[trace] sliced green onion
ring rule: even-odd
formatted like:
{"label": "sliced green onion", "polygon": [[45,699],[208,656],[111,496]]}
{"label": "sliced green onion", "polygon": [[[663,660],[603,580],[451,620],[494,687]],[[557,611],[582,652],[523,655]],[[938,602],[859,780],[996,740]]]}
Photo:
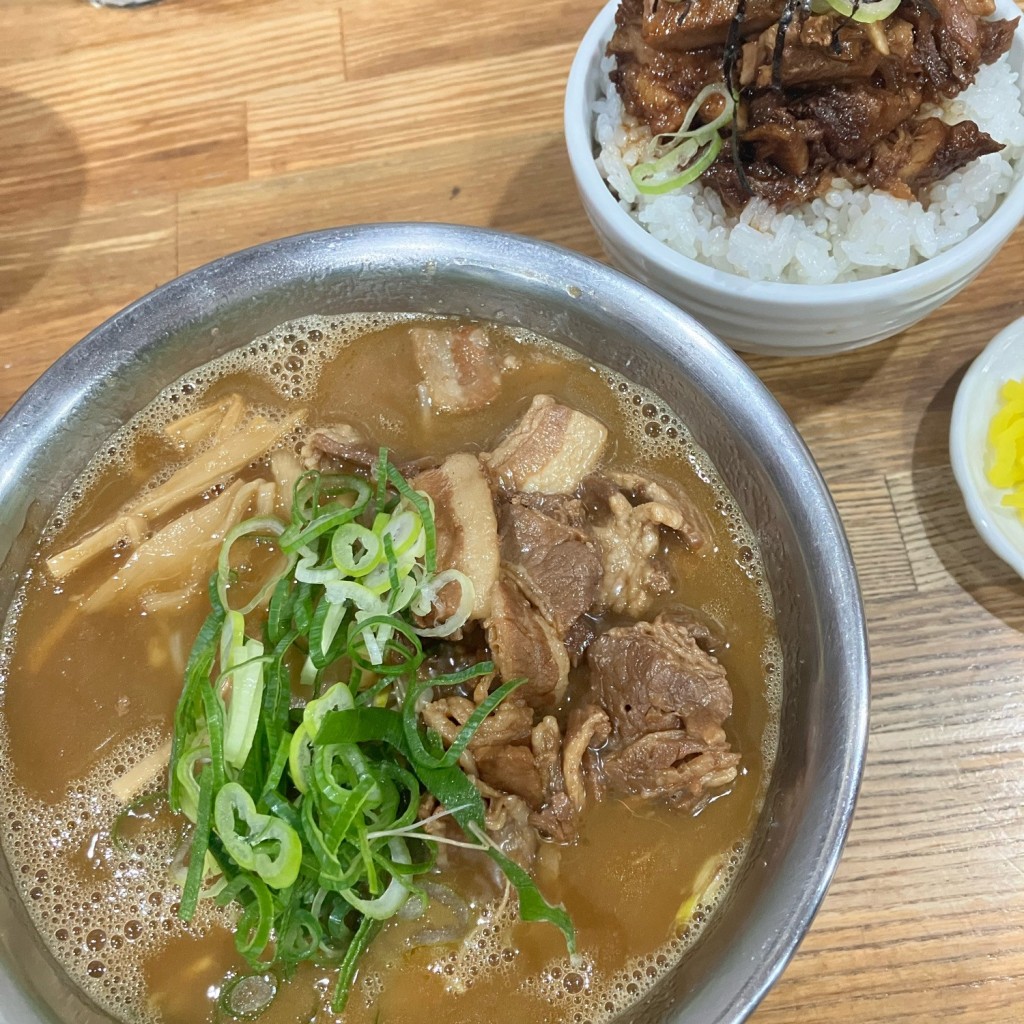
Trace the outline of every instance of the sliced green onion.
{"label": "sliced green onion", "polygon": [[869,24],[883,20],[893,14],[898,8],[901,0],[851,0],[812,0],[812,12],[816,14],[837,13],[844,17],[857,22]]}
{"label": "sliced green onion", "polygon": [[354,664],[365,671],[371,671],[381,677],[395,677],[413,674],[423,661],[424,655],[418,631],[412,626],[390,614],[376,614],[357,618],[350,630],[347,654]]}
{"label": "sliced green onion", "polygon": [[221,648],[222,692],[230,687],[230,697],[227,701],[224,734],[224,757],[227,763],[238,770],[246,763],[259,724],[264,684],[264,665],[273,659],[263,657],[264,647],[260,641],[244,639],[244,618],[239,612],[231,611],[228,615],[223,628]]}
{"label": "sliced green onion", "polygon": [[202,885],[206,856],[209,845],[212,819],[214,778],[210,765],[203,768],[200,778],[197,820],[191,846],[189,867],[180,904],[179,915],[184,922],[191,921],[195,913]]}
{"label": "sliced green onion", "polygon": [[[456,570],[436,571],[437,542],[432,502],[403,479],[382,449],[374,486],[356,477],[304,473],[295,484],[289,524],[266,516],[246,521],[225,537],[210,591],[212,610],[192,649],[176,714],[170,773],[170,804],[194,822],[180,913],[190,920],[200,898],[217,894],[219,904],[239,904],[235,946],[257,973],[276,963],[286,975],[304,960],[340,966],[334,1005],[343,1007],[360,957],[380,925],[420,892],[416,879],[433,866],[440,838],[426,833],[417,817],[424,791],[438,799],[466,833],[465,847],[482,848],[470,826],[485,828],[484,800],[457,762],[479,728],[521,681],[504,682],[476,708],[449,748],[418,719],[417,706],[426,689],[457,685],[494,672],[489,662],[446,675],[419,680],[426,640],[452,634],[467,622],[474,599],[472,580]],[[258,563],[262,578],[252,582],[257,595],[239,610],[229,607],[232,545],[245,537],[274,539],[286,565]],[[433,613],[441,591],[454,583],[461,589],[457,607],[448,620],[420,628],[415,617]],[[518,879],[528,914],[558,924],[557,912]]]}
{"label": "sliced green onion", "polygon": [[313,744],[304,721],[298,726],[293,734],[290,742],[289,761],[291,780],[301,794],[309,792],[312,768],[313,750]]}
{"label": "sliced green onion", "polygon": [[[182,791],[177,769],[183,750],[197,730],[196,717],[201,714],[200,691],[202,686],[208,687],[225,614],[222,607],[216,605],[203,624],[194,644],[185,670],[185,683],[174,714],[174,728],[169,773],[169,801],[172,811],[182,812]],[[211,580],[211,594],[216,595],[216,575]]]}
{"label": "sliced green onion", "polygon": [[[233,573],[230,563],[230,551],[235,542],[245,536],[250,536],[279,539],[286,531],[285,525],[273,516],[251,518],[240,523],[228,531],[223,540],[218,559],[217,578],[218,592],[222,606],[229,608],[228,591]],[[294,561],[294,557],[289,557],[284,567],[275,575],[266,580],[257,593],[240,611],[243,615],[248,614],[263,603],[275,589],[280,579],[290,572]]]}
{"label": "sliced green onion", "polygon": [[392,514],[380,513],[374,519],[373,532],[382,538],[389,537],[395,555],[406,554],[422,537],[425,549],[425,539],[422,520],[414,509],[400,506]]}
{"label": "sliced green onion", "polygon": [[364,576],[372,570],[384,557],[383,543],[379,534],[356,522],[351,522],[343,525],[333,533],[330,546],[332,560],[339,571],[348,577],[357,578]]}
{"label": "sliced green onion", "polygon": [[[732,121],[735,113],[735,98],[724,83],[712,83],[701,90],[690,104],[679,130],[654,137],[650,142],[647,160],[634,166],[630,172],[633,183],[641,194],[658,195],[674,191],[698,179],[714,162],[722,148],[723,142],[720,131]],[[720,96],[723,110],[713,120],[694,129],[690,127],[701,109],[712,96]]]}
{"label": "sliced green onion", "polygon": [[276,816],[259,814],[252,799],[241,785],[229,781],[217,793],[214,808],[215,830],[228,853],[243,870],[255,872],[269,887],[282,890],[293,884],[297,877],[301,863],[302,851],[301,841],[293,828]]}
{"label": "sliced green onion", "polygon": [[427,571],[432,574],[436,569],[436,531],[431,499],[426,495],[413,489],[389,462],[387,468],[388,481],[416,510],[423,525],[425,536],[424,558]]}
{"label": "sliced green onion", "polygon": [[[383,895],[371,900],[363,900],[352,890],[344,891],[343,895],[350,904],[368,917],[384,920],[394,916],[407,900],[410,894],[410,889],[397,874],[393,874],[390,882]],[[397,837],[389,840],[388,845],[392,860],[395,864],[409,864],[411,860],[407,847],[402,839]]]}
{"label": "sliced green onion", "polygon": [[294,578],[300,582],[311,584],[321,584],[343,580],[342,571],[333,563],[318,564],[318,554],[311,552],[299,558],[294,569]]}
{"label": "sliced green onion", "polygon": [[337,710],[346,710],[354,707],[354,701],[350,690],[346,684],[338,683],[331,687],[319,698],[308,702],[303,711],[303,723],[311,741],[315,741],[324,718],[329,712]]}
{"label": "sliced green onion", "polygon": [[[471,579],[459,570],[449,569],[435,575],[429,583],[420,589],[420,597],[413,602],[413,609],[419,614],[427,614],[445,587],[452,583],[458,584],[460,591],[459,601],[455,610],[448,619],[431,627],[416,627],[416,632],[423,637],[447,637],[462,627],[467,622],[475,600],[475,590]],[[427,611],[419,612],[416,606],[418,602],[420,608],[426,607]]]}
{"label": "sliced green onion", "polygon": [[381,926],[381,920],[365,915],[351,941],[340,968],[331,1007],[332,1013],[341,1014],[345,1009],[354,979],[358,962]]}
{"label": "sliced green onion", "polygon": [[199,779],[196,773],[197,766],[201,768],[210,763],[209,735],[204,731],[194,737],[189,747],[177,760],[174,767],[173,782],[178,793],[179,811],[194,823],[198,821],[198,811],[200,795]]}
{"label": "sliced green onion", "polygon": [[269,943],[272,931],[274,914],[273,899],[266,884],[259,878],[242,872],[229,883],[217,898],[217,904],[224,906],[241,897],[247,891],[252,894],[252,899],[246,902],[235,935],[236,947],[241,955],[251,964],[256,964]]}
{"label": "sliced green onion", "polygon": [[[486,834],[477,822],[469,822],[468,831],[487,847],[488,855],[501,867],[502,871],[516,889],[519,899],[519,914],[523,921],[544,921],[557,927],[563,934],[570,955],[575,956],[577,948],[575,930],[571,918],[563,906],[555,906],[548,902],[527,872],[503,853]],[[453,812],[457,820],[460,812]]]}
{"label": "sliced green onion", "polygon": [[[732,121],[735,111],[735,101],[731,92],[724,83],[713,83],[704,87],[697,95],[690,105],[678,130],[673,133],[666,133],[656,136],[653,141],[657,147],[672,147],[683,139],[692,138],[699,143],[711,137]],[[715,94],[723,100],[723,109],[717,117],[695,129],[690,127],[704,105]]]}
{"label": "sliced green onion", "polygon": [[[641,193],[649,195],[659,195],[674,191],[697,180],[714,162],[723,147],[722,137],[716,134],[707,142],[700,157],[690,162],[691,157],[697,152],[692,145],[693,140],[686,140],[656,163],[637,164],[631,171],[631,176],[636,187]],[[664,161],[678,156],[685,165],[681,173],[667,180],[657,180],[666,169]]]}

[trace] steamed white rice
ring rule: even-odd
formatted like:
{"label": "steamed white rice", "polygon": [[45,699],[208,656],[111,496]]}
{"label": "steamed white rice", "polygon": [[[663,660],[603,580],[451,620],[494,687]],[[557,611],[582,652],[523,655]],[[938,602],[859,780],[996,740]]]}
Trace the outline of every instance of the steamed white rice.
{"label": "steamed white rice", "polygon": [[1005,59],[980,69],[975,83],[943,108],[930,111],[952,124],[968,118],[1006,147],[998,153],[983,156],[929,188],[919,201],[903,200],[868,186],[857,188],[837,178],[824,196],[781,213],[763,200],[752,200],[738,216],[727,213],[715,191],[697,182],[669,195],[649,196],[638,194],[628,171],[641,160],[650,131],[627,114],[608,75],[615,62],[607,57],[602,65],[604,93],[594,104],[594,134],[600,149],[596,164],[619,200],[620,206],[652,235],[684,255],[711,266],[753,279],[818,284],[869,278],[922,262],[960,242],[991,214],[1015,180],[1024,146],[1024,122],[1018,78]]}

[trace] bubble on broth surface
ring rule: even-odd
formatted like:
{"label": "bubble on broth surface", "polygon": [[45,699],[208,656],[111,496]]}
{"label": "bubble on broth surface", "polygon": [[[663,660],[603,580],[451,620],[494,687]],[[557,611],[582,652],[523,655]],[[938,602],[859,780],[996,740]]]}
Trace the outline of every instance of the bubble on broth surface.
{"label": "bubble on broth surface", "polygon": [[[0,771],[0,799],[4,808],[5,852],[21,896],[28,906],[42,937],[73,980],[93,1001],[128,1020],[147,1021],[144,966],[153,953],[177,933],[203,934],[214,923],[229,924],[233,918],[204,900],[193,922],[187,926],[176,917],[180,890],[168,870],[182,839],[175,828],[148,828],[144,843],[119,843],[109,826],[126,807],[110,787],[127,772],[158,752],[167,738],[157,730],[146,730],[116,749],[54,805],[33,798],[11,783],[11,771]],[[89,865],[88,874],[72,869],[74,863]]]}
{"label": "bubble on broth surface", "polygon": [[[111,782],[158,750],[167,737],[150,728],[115,749],[55,805],[32,798],[14,784],[3,718],[0,714],[0,833],[19,891],[44,941],[83,991],[108,1012],[133,1024],[154,1024],[146,999],[145,966],[154,953],[177,935],[202,934],[215,925],[231,925],[232,915],[206,899],[188,926],[176,917],[180,890],[169,870],[182,839],[174,827],[147,829],[144,843],[119,849],[107,825],[125,809],[110,790]],[[58,505],[43,535],[50,538],[65,531],[89,493],[112,469],[131,464],[139,438],[162,437],[167,424],[203,407],[222,380],[236,373],[254,374],[285,402],[314,393],[323,368],[358,337],[398,324],[436,318],[405,314],[357,314],[331,317],[313,316],[290,322],[178,379],[109,440]],[[737,843],[716,878],[714,891],[701,898],[692,921],[658,950],[630,961],[619,971],[602,977],[587,958],[555,960],[521,984],[551,1007],[545,1020],[608,1023],[652,989],[694,942],[743,860],[746,846]],[[735,502],[683,422],[656,395],[611,371],[595,368],[617,403],[639,461],[680,459],[714,490],[716,508],[727,528],[717,543],[728,543],[737,560],[746,561],[763,609],[771,614],[772,602],[756,552],[756,543]],[[430,964],[450,991],[465,991],[487,974],[511,975],[520,955],[510,936],[519,919],[514,898],[484,908],[465,943]],[[782,656],[776,639],[763,651],[765,695],[770,711],[759,751],[765,766],[774,762],[778,738],[777,721],[781,700]],[[26,599],[27,573],[5,624],[0,649],[0,708],[17,638],[17,623]],[[511,337],[563,360],[588,362],[565,346],[518,328],[504,328]],[[168,443],[169,461],[146,485],[147,491],[168,479],[189,457]],[[265,403],[254,403],[247,415],[282,421],[287,411]],[[364,979],[364,999],[382,991],[384,978],[371,974]],[[93,871],[86,879],[68,867],[82,850]],[[297,435],[284,438],[280,447],[297,447]],[[764,771],[759,801],[771,773]]]}

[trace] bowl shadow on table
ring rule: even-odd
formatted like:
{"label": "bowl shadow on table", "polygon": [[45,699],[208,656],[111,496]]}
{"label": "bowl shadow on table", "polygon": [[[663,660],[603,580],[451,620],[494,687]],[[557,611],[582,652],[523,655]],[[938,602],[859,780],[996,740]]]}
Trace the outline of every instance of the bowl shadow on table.
{"label": "bowl shadow on table", "polygon": [[801,413],[835,405],[853,398],[881,374],[907,332],[902,332],[878,343],[845,353],[825,356],[787,357],[741,354],[747,363],[770,389],[799,428]]}
{"label": "bowl shadow on table", "polygon": [[[914,497],[923,534],[945,573],[973,599],[992,615],[1019,632],[1024,632],[1024,580],[990,550],[975,530],[965,506],[949,461],[948,444],[952,405],[958,387],[970,363],[969,358],[945,382],[929,402],[915,435],[912,459],[912,474]],[[929,589],[942,584],[939,579],[929,580],[925,570],[917,581],[920,587]]]}
{"label": "bowl shadow on table", "polygon": [[30,94],[0,88],[0,136],[3,140],[3,151],[0,159],[0,311],[10,308],[31,291],[66,244],[79,218],[86,186],[85,159],[74,133],[53,109]]}
{"label": "bowl shadow on table", "polygon": [[541,137],[533,136],[524,139],[520,166],[506,179],[500,199],[493,205],[485,225],[498,230],[522,234],[573,249],[587,256],[607,262],[595,233],[587,217],[575,187],[561,132],[552,132]]}

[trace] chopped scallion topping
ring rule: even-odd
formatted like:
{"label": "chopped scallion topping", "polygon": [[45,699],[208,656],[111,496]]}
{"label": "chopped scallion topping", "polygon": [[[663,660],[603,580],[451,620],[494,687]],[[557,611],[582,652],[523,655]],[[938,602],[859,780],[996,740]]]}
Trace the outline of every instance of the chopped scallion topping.
{"label": "chopped scallion topping", "polygon": [[[548,905],[528,874],[507,859],[486,836],[484,800],[458,761],[482,723],[523,680],[506,681],[484,699],[448,749],[419,719],[418,703],[425,690],[461,685],[495,672],[489,661],[449,675],[420,678],[424,640],[452,635],[467,622],[474,600],[472,581],[456,570],[437,571],[433,504],[404,479],[381,449],[374,485],[354,476],[305,473],[295,483],[290,523],[266,515],[243,522],[225,536],[210,590],[212,609],[193,646],[174,722],[169,803],[193,823],[180,915],[190,921],[202,897],[239,907],[235,944],[255,972],[230,984],[231,1005],[251,988],[268,1001],[276,990],[269,967],[285,978],[303,960],[339,965],[333,1012],[343,1009],[361,956],[383,922],[394,916],[410,898],[427,899],[415,879],[433,867],[437,842],[418,819],[422,798],[429,792],[466,833],[453,843],[487,852],[518,890],[523,919],[548,921],[561,929],[572,952],[575,934],[565,909]],[[273,564],[242,608],[230,604],[236,576],[231,549],[245,536],[274,544],[282,557],[258,563]]]}
{"label": "chopped scallion topping", "polygon": [[[724,83],[713,83],[703,88],[693,100],[677,132],[655,136],[651,141],[646,160],[631,169],[631,178],[638,191],[648,195],[658,195],[674,191],[697,180],[716,160],[724,144],[721,132],[733,119],[735,111],[735,99]],[[714,119],[695,128],[690,127],[705,104],[714,97],[718,97],[722,109]]]}

